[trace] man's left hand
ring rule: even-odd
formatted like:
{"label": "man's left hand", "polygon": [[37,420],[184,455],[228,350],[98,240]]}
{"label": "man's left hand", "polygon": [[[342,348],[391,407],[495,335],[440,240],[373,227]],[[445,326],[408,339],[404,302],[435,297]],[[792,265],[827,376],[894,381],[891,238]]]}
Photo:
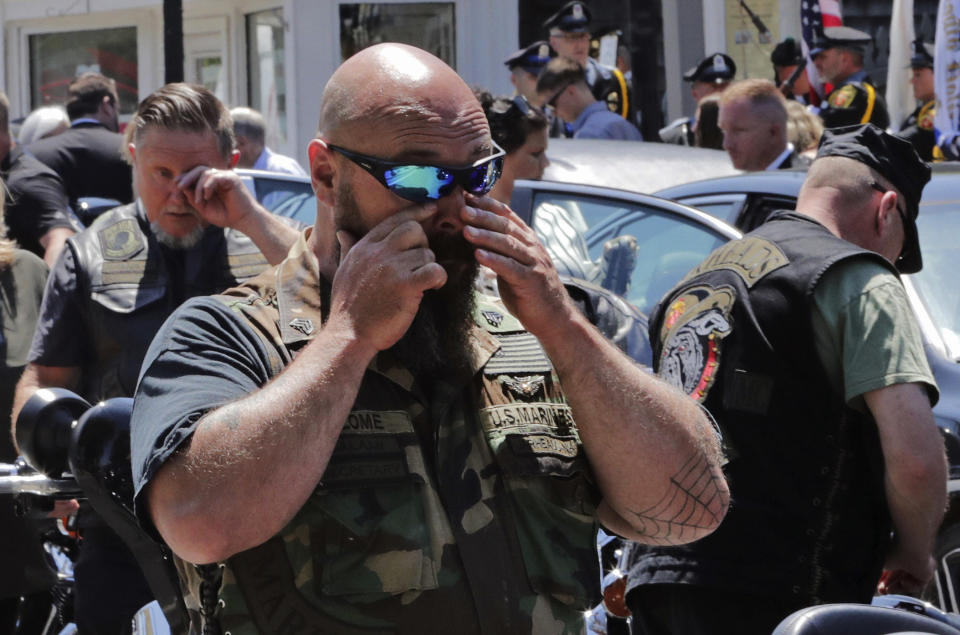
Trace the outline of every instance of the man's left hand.
{"label": "man's left hand", "polygon": [[465,194],[466,205],[460,214],[465,225],[464,237],[476,247],[476,258],[479,263],[488,267],[497,274],[500,295],[508,310],[519,319],[527,330],[542,339],[550,329],[562,323],[563,316],[573,316],[576,312],[546,250],[537,238],[534,230],[527,225],[506,205],[488,196],[478,197]]}
{"label": "man's left hand", "polygon": [[216,226],[240,230],[253,219],[262,208],[234,171],[216,169],[205,166],[198,166],[179,177],[179,186],[187,199],[205,221]]}

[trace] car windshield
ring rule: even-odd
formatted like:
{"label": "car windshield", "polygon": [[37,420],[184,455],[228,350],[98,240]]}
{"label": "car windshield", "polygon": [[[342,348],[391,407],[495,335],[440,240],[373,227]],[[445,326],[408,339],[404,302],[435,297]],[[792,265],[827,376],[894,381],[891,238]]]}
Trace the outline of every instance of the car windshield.
{"label": "car windshield", "polygon": [[960,361],[960,296],[957,292],[955,276],[960,269],[960,243],[956,240],[960,232],[960,210],[946,206],[925,206],[919,216],[917,222],[923,257],[923,270],[910,276],[912,283],[946,347],[948,356],[953,360]]}

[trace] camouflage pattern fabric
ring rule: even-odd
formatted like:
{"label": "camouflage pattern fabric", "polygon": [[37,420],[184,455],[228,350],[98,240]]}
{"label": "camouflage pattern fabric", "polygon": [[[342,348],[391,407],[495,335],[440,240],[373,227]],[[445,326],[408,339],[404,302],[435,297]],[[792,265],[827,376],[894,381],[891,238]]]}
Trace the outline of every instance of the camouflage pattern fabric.
{"label": "camouflage pattern fabric", "polygon": [[[311,498],[277,537],[226,562],[216,613],[223,629],[235,635],[258,633],[491,633],[584,633],[583,612],[599,601],[595,513],[599,498],[568,404],[542,348],[502,306],[486,298],[478,303],[474,335],[475,373],[466,385],[440,383],[427,392],[388,352],[379,354],[367,371],[328,467]],[[219,297],[276,352],[269,365],[278,374],[312,338],[322,325],[320,278],[302,235],[285,262],[246,284]],[[200,605],[200,578],[189,564],[180,569],[196,619]]]}

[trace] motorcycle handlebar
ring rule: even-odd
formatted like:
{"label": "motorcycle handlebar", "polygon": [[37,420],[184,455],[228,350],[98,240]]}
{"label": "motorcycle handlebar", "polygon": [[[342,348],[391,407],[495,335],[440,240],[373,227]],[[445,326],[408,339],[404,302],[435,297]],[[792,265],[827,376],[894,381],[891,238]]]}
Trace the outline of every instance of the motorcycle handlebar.
{"label": "motorcycle handlebar", "polygon": [[83,493],[76,481],[72,478],[52,479],[47,476],[28,467],[17,464],[0,463],[0,495],[10,495],[29,494],[57,499],[83,498]]}

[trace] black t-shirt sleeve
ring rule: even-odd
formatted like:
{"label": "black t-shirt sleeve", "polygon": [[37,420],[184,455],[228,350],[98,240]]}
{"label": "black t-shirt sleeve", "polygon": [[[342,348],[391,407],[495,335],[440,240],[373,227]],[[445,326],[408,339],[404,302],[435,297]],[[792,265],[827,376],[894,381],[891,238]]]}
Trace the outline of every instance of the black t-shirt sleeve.
{"label": "black t-shirt sleeve", "polygon": [[29,361],[40,365],[61,367],[82,366],[85,358],[85,347],[88,339],[81,309],[81,291],[78,287],[75,256],[70,242],[62,251],[47,280],[37,324],[28,359]]}
{"label": "black t-shirt sleeve", "polygon": [[193,298],[179,308],[164,324],[153,341],[145,357],[136,393],[131,423],[131,457],[135,491],[135,509],[142,525],[153,532],[147,508],[140,499],[142,490],[167,459],[189,438],[205,413],[256,391],[270,379],[268,357],[263,340],[231,309],[212,297]]}
{"label": "black t-shirt sleeve", "polygon": [[18,179],[11,187],[10,204],[5,213],[5,219],[9,229],[9,235],[24,246],[38,244],[40,239],[53,228],[65,227],[77,230],[76,226],[69,217],[69,205],[63,184],[55,174],[34,173],[27,178]]}

